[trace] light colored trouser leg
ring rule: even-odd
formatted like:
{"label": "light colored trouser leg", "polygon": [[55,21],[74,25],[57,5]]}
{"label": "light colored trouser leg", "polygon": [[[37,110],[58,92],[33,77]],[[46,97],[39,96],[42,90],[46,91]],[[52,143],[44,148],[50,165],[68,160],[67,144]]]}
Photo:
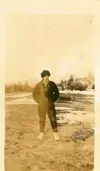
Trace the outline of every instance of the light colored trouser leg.
{"label": "light colored trouser leg", "polygon": [[46,106],[42,105],[39,105],[38,107],[39,121],[40,128],[40,132],[44,132],[45,125],[46,117]]}

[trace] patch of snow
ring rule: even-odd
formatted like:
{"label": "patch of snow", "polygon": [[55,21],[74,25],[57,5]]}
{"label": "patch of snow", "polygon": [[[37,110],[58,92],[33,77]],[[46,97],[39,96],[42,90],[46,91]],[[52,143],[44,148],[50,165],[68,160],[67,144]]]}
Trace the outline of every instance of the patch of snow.
{"label": "patch of snow", "polygon": [[21,94],[17,94],[7,95],[6,93],[6,97],[26,97],[32,95],[32,93],[25,93]]}
{"label": "patch of snow", "polygon": [[65,107],[61,106],[63,107],[58,107],[58,106],[54,108],[57,110],[71,110],[71,108]]}
{"label": "patch of snow", "polygon": [[72,93],[76,94],[80,94],[93,95],[95,94],[94,91],[90,90],[92,91],[78,91],[74,90],[76,91],[65,90],[67,91],[63,90],[65,91],[60,91],[60,93],[65,94],[71,93],[74,94]]}
{"label": "patch of snow", "polygon": [[4,103],[7,105],[20,104],[37,104],[33,99],[29,99],[25,98],[23,99],[19,99],[11,100]]}
{"label": "patch of snow", "polygon": [[[61,123],[66,123],[70,124],[80,122],[84,122],[88,120],[89,121],[90,121],[94,119],[92,115],[91,117],[91,114],[87,115],[82,115],[82,114],[81,110],[80,113],[78,113],[78,115],[73,115],[73,112],[69,113],[61,113],[57,115],[58,121],[56,122]],[[77,111],[75,111],[76,113],[78,112]]]}

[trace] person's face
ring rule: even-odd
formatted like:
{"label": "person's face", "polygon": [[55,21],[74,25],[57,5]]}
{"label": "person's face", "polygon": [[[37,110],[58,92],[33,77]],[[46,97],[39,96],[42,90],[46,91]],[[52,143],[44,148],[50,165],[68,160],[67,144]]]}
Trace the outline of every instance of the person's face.
{"label": "person's face", "polygon": [[48,82],[49,80],[49,76],[47,75],[43,78],[44,82]]}

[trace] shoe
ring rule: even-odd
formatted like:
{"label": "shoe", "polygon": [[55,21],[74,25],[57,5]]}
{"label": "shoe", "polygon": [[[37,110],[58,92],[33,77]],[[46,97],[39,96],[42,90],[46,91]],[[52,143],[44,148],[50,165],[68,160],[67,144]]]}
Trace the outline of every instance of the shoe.
{"label": "shoe", "polygon": [[44,133],[42,132],[40,132],[38,138],[40,140],[42,140],[44,136]]}
{"label": "shoe", "polygon": [[53,132],[54,139],[57,141],[61,140],[60,139],[59,136],[57,132]]}

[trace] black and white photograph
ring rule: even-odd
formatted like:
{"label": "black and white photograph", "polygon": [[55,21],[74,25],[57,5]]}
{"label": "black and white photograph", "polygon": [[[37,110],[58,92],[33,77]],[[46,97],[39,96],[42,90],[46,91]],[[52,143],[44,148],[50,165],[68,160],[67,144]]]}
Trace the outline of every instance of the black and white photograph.
{"label": "black and white photograph", "polygon": [[[92,13],[71,12],[63,13],[45,13],[32,11],[31,3],[25,2],[25,7],[23,2],[23,6],[20,6],[19,11],[14,8],[14,9],[6,13],[5,22],[5,30],[6,34],[5,39],[5,142],[4,146],[5,164],[5,171],[94,171],[94,143],[95,121],[95,114],[94,110],[95,106],[95,76],[94,63],[95,57],[93,52],[94,42],[94,35],[95,15]],[[88,4],[85,0],[83,6],[87,11]]]}

